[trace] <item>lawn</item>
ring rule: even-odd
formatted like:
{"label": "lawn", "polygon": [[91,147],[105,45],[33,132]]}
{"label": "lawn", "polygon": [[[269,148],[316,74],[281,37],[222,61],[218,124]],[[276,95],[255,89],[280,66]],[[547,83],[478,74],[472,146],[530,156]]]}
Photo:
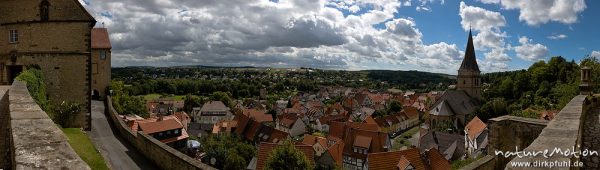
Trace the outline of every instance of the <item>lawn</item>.
{"label": "lawn", "polygon": [[405,132],[393,139],[392,151],[393,150],[399,150],[404,146],[410,147],[411,146],[411,142],[408,139],[412,138],[413,135],[418,132],[420,128],[419,126],[416,126]]}
{"label": "lawn", "polygon": [[[154,93],[155,94],[148,94],[143,96],[146,101],[149,101],[158,99],[164,96],[160,95],[162,94],[158,94]],[[183,101],[185,99],[185,95],[170,95],[164,98],[174,100],[180,101]]]}
{"label": "lawn", "polygon": [[98,151],[94,146],[89,138],[81,129],[77,128],[64,128],[63,131],[68,138],[68,142],[78,155],[89,165],[91,169],[96,170],[107,170],[109,169],[106,164],[103,158]]}

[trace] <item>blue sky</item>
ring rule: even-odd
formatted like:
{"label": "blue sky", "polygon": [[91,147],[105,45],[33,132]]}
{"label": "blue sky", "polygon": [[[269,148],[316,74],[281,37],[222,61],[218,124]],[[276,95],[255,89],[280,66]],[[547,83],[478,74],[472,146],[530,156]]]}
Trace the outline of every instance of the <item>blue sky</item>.
{"label": "blue sky", "polygon": [[[600,51],[600,24],[599,20],[600,14],[600,1],[585,1],[587,8],[577,16],[579,16],[577,23],[567,24],[556,22],[551,22],[535,26],[528,25],[523,21],[519,21],[519,10],[509,9],[511,10],[503,9],[499,4],[487,4],[477,1],[464,1],[467,5],[480,7],[488,10],[500,12],[506,19],[507,25],[504,29],[508,35],[507,41],[511,44],[518,45],[520,36],[526,36],[545,46],[549,49],[549,57],[554,56],[562,56],[569,60],[579,61],[585,56],[591,54],[593,50]],[[468,32],[462,29],[460,22],[461,18],[458,14],[460,1],[447,1],[443,4],[437,3],[430,4],[431,12],[423,11],[419,12],[414,8],[402,8],[394,15],[397,17],[409,17],[414,18],[420,31],[423,32],[423,39],[424,43],[428,44],[440,42],[449,42],[458,44],[463,51],[466,45]],[[524,60],[517,57],[515,51],[511,51],[507,53],[514,58],[508,65],[512,69],[528,68],[533,62]],[[558,40],[549,39],[548,36],[560,34],[567,35],[567,38]],[[483,52],[477,50],[477,56],[480,60],[484,57]]]}
{"label": "blue sky", "polygon": [[522,69],[539,60],[546,60],[552,56],[560,56],[578,61],[584,56],[590,54],[600,58],[599,36],[597,31],[600,2],[589,0],[473,0],[461,1],[439,0],[386,0],[370,1],[348,0],[238,0],[219,1],[207,0],[188,1],[168,0],[139,2],[135,0],[80,0],[92,15],[109,30],[113,48],[113,65],[117,67],[128,66],[164,66],[187,65],[288,67],[309,67],[327,69],[360,70],[371,69],[402,70],[415,70],[455,74],[462,60],[468,33],[468,27],[472,25],[479,66],[483,72],[491,72]]}

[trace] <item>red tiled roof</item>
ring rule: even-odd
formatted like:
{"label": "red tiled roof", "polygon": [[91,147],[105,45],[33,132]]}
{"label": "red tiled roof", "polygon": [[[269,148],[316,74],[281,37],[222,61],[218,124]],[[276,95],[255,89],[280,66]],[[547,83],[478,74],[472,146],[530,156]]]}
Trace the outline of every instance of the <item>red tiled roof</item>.
{"label": "red tiled roof", "polygon": [[[264,169],[266,161],[270,156],[273,150],[274,149],[279,145],[274,143],[273,143],[261,142],[258,149],[257,159],[256,170],[260,170]],[[311,164],[313,165],[315,164],[314,159],[314,151],[312,147],[313,146],[305,145],[295,145],[295,148],[299,150],[304,153]]]}
{"label": "red tiled roof", "polygon": [[465,127],[466,130],[470,139],[474,139],[487,127],[485,123],[480,120],[476,115]]}
{"label": "red tiled roof", "polygon": [[433,148],[426,152],[427,157],[429,158],[430,166],[432,170],[449,170],[451,169],[451,165],[449,161],[444,158],[444,157],[437,149]]}
{"label": "red tiled roof", "polygon": [[169,120],[164,120],[160,121],[152,122],[139,123],[139,128],[147,134],[151,134],[170,130],[179,129],[183,128],[183,127],[179,121],[172,119],[167,119]]}
{"label": "red tiled roof", "polygon": [[411,163],[405,158],[407,157],[402,156],[401,157],[397,165],[397,168],[400,170],[406,170],[409,165],[411,165]]}
{"label": "red tiled roof", "polygon": [[370,148],[371,141],[372,139],[371,137],[361,136],[356,136],[354,140],[354,146],[360,147],[363,148],[368,148],[366,149]]}
{"label": "red tiled roof", "polygon": [[422,170],[426,169],[426,163],[422,160],[418,149],[414,148],[410,148],[412,149],[397,151],[389,152],[369,153],[367,159],[369,165],[369,169],[386,170],[398,169],[398,165],[402,156],[404,156],[406,160],[418,170]]}
{"label": "red tiled roof", "polygon": [[106,28],[93,28],[91,34],[92,41],[91,45],[93,49],[108,49],[112,48],[108,32]]}
{"label": "red tiled roof", "polygon": [[326,140],[334,140],[335,142],[333,145],[329,146],[328,150],[327,150],[335,162],[338,167],[342,167],[343,156],[344,146],[345,148],[344,142],[340,139],[333,137],[331,137]]}
{"label": "red tiled roof", "polygon": [[403,112],[407,115],[408,118],[409,116],[409,119],[413,119],[417,118],[418,120],[419,114],[419,113],[417,109],[417,108],[409,106],[403,108]]}
{"label": "red tiled roof", "polygon": [[264,111],[263,111],[256,109],[244,109],[243,112],[243,114],[251,118],[254,118],[256,121],[261,122],[268,122],[273,121],[273,119],[272,115],[268,114]]}

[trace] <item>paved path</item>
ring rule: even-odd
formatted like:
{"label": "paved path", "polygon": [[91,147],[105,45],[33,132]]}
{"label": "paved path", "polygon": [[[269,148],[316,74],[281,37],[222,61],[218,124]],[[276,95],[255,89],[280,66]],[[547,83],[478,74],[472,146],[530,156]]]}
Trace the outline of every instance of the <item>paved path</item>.
{"label": "paved path", "polygon": [[[586,114],[586,118],[584,120],[584,131],[582,137],[583,144],[582,148],[583,150],[587,149],[595,151],[600,151],[600,109],[596,108]],[[595,155],[593,156],[582,157],[582,162],[584,162],[584,167],[581,169],[598,169],[600,166],[600,156]]]}
{"label": "paved path", "polygon": [[145,170],[158,169],[154,164],[138,152],[133,146],[128,143],[118,135],[118,132],[114,131],[109,124],[104,113],[104,105],[102,101],[92,101],[92,130],[89,134],[96,147],[112,169],[115,170],[134,170],[143,169]]}

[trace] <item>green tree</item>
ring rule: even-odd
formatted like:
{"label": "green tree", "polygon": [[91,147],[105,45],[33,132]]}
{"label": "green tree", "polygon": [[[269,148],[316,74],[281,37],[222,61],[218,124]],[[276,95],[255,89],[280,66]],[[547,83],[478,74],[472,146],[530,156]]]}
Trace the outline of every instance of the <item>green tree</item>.
{"label": "green tree", "polygon": [[256,155],[256,149],[251,145],[241,141],[237,137],[226,134],[219,134],[217,135],[209,135],[204,137],[200,139],[202,146],[203,151],[207,154],[207,159],[209,160],[214,158],[216,161],[213,167],[220,169],[239,169],[239,167],[245,168],[253,157]]}
{"label": "green tree", "polygon": [[388,113],[396,113],[401,111],[402,109],[402,105],[399,101],[395,100],[394,100],[390,102],[388,109]]}
{"label": "green tree", "polygon": [[189,94],[185,96],[184,103],[184,111],[190,114],[194,107],[200,107],[202,103],[204,103],[203,99],[201,97]]}
{"label": "green tree", "polygon": [[305,154],[299,150],[295,148],[293,142],[290,140],[286,140],[283,144],[275,148],[266,162],[265,169],[274,170],[304,170],[308,169],[309,170],[313,168],[310,162]]}

